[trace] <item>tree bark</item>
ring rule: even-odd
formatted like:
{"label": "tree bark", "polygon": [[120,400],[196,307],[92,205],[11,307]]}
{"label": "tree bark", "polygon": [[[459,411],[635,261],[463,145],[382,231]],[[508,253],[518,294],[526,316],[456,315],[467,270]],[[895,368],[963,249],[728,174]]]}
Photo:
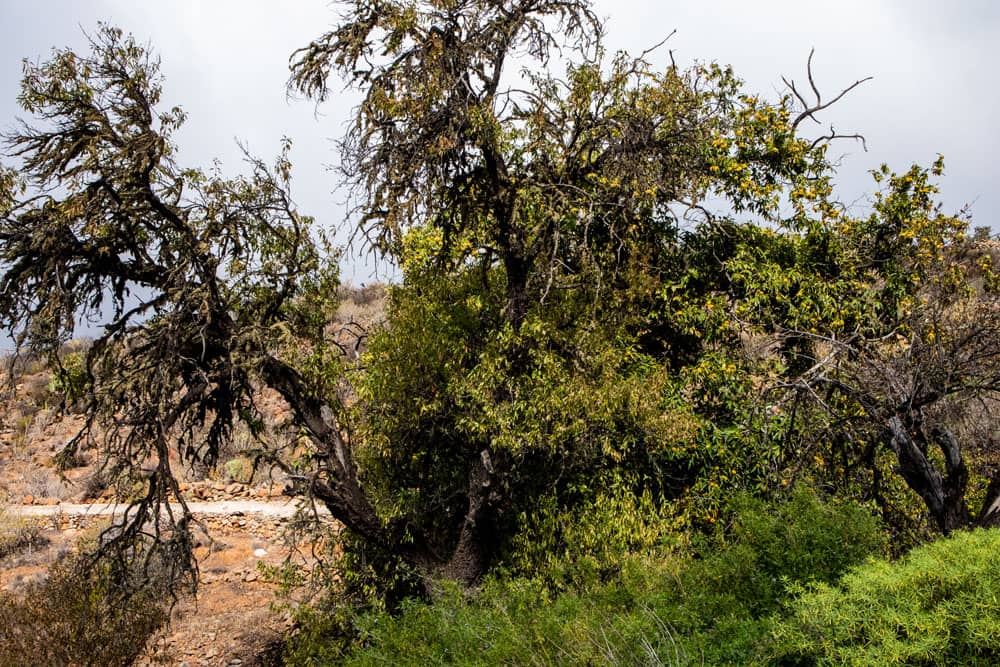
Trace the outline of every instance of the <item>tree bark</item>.
{"label": "tree bark", "polygon": [[971,519],[965,500],[968,478],[968,472],[959,448],[952,434],[944,429],[936,429],[932,436],[944,455],[945,465],[945,475],[936,470],[928,458],[926,438],[916,425],[918,421],[911,416],[894,415],[887,422],[887,440],[897,459],[899,472],[910,488],[920,495],[938,527],[944,534],[969,525]]}
{"label": "tree bark", "polygon": [[329,482],[314,478],[311,490],[330,510],[332,515],[353,531],[379,545],[388,548],[394,546],[378,515],[376,510],[359,484],[356,468],[350,448],[339,432],[332,409],[309,392],[301,375],[294,369],[277,359],[268,356],[262,367],[265,381],[283,397],[309,432],[331,473]]}
{"label": "tree bark", "polygon": [[1000,526],[1000,472],[992,477],[988,486],[981,510],[977,516],[977,525],[984,527],[993,527]]}
{"label": "tree bark", "polygon": [[942,426],[934,429],[932,436],[942,453],[945,461],[945,473],[942,491],[945,514],[943,518],[945,532],[968,526],[972,520],[966,500],[969,474],[958,443],[950,430]]}
{"label": "tree bark", "polygon": [[311,395],[298,372],[277,359],[268,358],[263,365],[264,378],[289,404],[301,423],[305,425],[325,462],[329,473],[329,479],[313,477],[309,491],[328,508],[332,516],[363,538],[399,556],[428,579],[443,577],[457,581],[467,587],[475,585],[485,573],[496,551],[497,543],[497,516],[501,498],[496,480],[497,474],[490,450],[483,450],[469,472],[468,509],[457,538],[456,547],[447,561],[432,552],[427,541],[404,526],[385,526],[358,479],[357,471],[349,444],[343,440],[331,408]]}
{"label": "tree bark", "polygon": [[485,449],[480,454],[479,460],[470,472],[468,496],[469,500],[469,507],[462,526],[456,547],[449,561],[441,571],[443,577],[463,583],[467,587],[476,584],[485,573],[496,550],[498,533],[497,526],[497,510],[501,496],[496,487],[496,473],[490,451]]}
{"label": "tree bark", "polygon": [[515,331],[519,330],[527,314],[528,306],[528,281],[529,273],[527,263],[521,256],[513,254],[504,258],[504,264],[506,275],[506,295],[505,318]]}

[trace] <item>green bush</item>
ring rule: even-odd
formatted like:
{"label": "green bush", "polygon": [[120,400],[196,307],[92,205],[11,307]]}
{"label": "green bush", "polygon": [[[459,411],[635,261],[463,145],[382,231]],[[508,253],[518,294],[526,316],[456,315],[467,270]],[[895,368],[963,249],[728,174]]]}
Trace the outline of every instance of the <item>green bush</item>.
{"label": "green bush", "polygon": [[656,611],[645,604],[653,572],[662,573],[663,569],[636,561],[628,568],[643,573],[625,583],[597,586],[585,594],[573,592],[550,597],[545,586],[532,580],[490,581],[473,600],[467,600],[457,587],[446,587],[431,604],[415,601],[404,605],[403,612],[397,619],[384,615],[366,617],[359,625],[368,647],[352,656],[345,664],[354,665],[394,664],[399,665],[455,664],[459,665],[644,664],[668,664],[660,656],[683,655],[684,648],[672,642],[669,629],[658,617]]}
{"label": "green bush", "polygon": [[[508,577],[497,571],[472,598],[457,588],[445,587],[432,601],[404,601],[400,614],[371,613],[351,621],[359,649],[348,655],[348,664],[469,664],[693,665],[766,663],[771,653],[772,627],[797,582],[833,581],[848,567],[883,549],[879,523],[861,506],[825,502],[808,490],[799,490],[777,506],[741,497],[732,503],[725,527],[698,543],[691,553],[644,547],[638,555],[608,547],[604,552],[585,539],[593,528],[566,531],[572,545],[583,546],[586,555],[565,554],[563,564],[553,557],[543,567],[532,576]],[[334,646],[323,634],[322,616],[305,625],[290,664],[319,665],[324,646]],[[617,567],[587,574],[586,562],[599,566],[602,556],[617,555]],[[593,534],[602,539],[617,539],[613,527]],[[331,655],[339,657],[346,644],[341,643]]]}
{"label": "green bush", "polygon": [[[699,589],[721,597],[701,611],[707,615],[724,611],[726,607],[749,611],[753,616],[763,616],[778,611],[790,584],[815,581],[832,583],[851,566],[862,562],[870,555],[884,553],[886,546],[880,523],[866,508],[853,503],[822,500],[812,489],[800,487],[784,502],[772,504],[746,496],[739,496],[734,500],[715,534],[695,547],[700,558],[686,570],[684,585],[688,590]],[[711,609],[715,605],[721,605],[723,609]]]}
{"label": "green bush", "polygon": [[227,479],[237,483],[247,484],[253,481],[254,465],[252,461],[245,457],[238,457],[227,461],[224,465],[225,474]]}
{"label": "green bush", "polygon": [[560,500],[554,492],[538,498],[535,507],[522,513],[519,519],[519,530],[510,540],[502,559],[504,576],[541,580],[555,590],[584,590],[593,585],[605,582],[616,576],[628,556],[656,556],[683,542],[683,535],[669,505],[657,499],[646,489],[636,494],[635,485],[627,477],[611,472],[595,479],[593,497],[579,500],[572,504]]}
{"label": "green bush", "polygon": [[190,591],[190,571],[186,565],[191,543],[183,530],[175,530],[169,539],[153,540],[148,535],[102,521],[91,524],[76,541],[75,555],[62,556],[50,567],[45,579],[29,582],[16,592],[0,591],[0,667],[64,666],[93,667],[130,665],[144,653],[150,639],[168,620],[170,604],[179,594]]}
{"label": "green bush", "polygon": [[86,354],[84,350],[74,350],[65,353],[59,361],[59,365],[54,371],[48,387],[49,392],[60,396],[67,406],[76,406],[84,397],[90,386],[90,377],[86,360]]}
{"label": "green bush", "polygon": [[772,504],[745,496],[737,496],[722,515],[715,533],[696,542],[693,555],[675,575],[660,584],[660,600],[650,602],[662,620],[681,632],[689,654],[702,657],[706,664],[747,664],[766,654],[773,616],[779,613],[790,598],[789,588],[801,582],[833,582],[846,570],[871,555],[885,553],[880,522],[862,506],[825,500],[806,487],[796,489],[786,501]]}
{"label": "green bush", "polygon": [[1000,549],[1000,530],[964,532],[915,549],[898,562],[877,561],[855,568],[836,584],[819,584],[797,588],[799,595],[787,620],[776,627],[775,634],[781,660],[787,664],[916,665],[994,665],[1000,662],[1000,562],[996,556]]}

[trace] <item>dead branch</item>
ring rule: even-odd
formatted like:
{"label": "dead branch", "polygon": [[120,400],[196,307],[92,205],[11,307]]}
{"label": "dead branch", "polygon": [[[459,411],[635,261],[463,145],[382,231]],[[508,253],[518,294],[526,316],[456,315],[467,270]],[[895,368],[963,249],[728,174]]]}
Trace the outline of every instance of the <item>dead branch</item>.
{"label": "dead branch", "polygon": [[[793,120],[792,125],[793,130],[797,130],[799,125],[808,118],[819,124],[815,114],[830,107],[844,97],[850,91],[873,78],[871,76],[860,79],[842,90],[831,100],[824,102],[819,89],[815,82],[812,69],[812,60],[816,49],[812,48],[807,61],[807,76],[810,87],[816,102],[809,102],[797,87],[794,81],[782,77],[782,80],[803,107],[802,112]],[[841,138],[853,138],[865,141],[860,135],[841,135],[836,133],[831,126],[831,135],[819,138],[813,145],[820,141]]]}

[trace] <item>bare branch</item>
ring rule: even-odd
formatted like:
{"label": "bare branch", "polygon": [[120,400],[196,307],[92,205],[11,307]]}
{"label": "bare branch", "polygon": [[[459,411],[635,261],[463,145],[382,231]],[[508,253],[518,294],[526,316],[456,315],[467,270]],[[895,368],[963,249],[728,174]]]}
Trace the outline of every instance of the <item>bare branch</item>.
{"label": "bare branch", "polygon": [[[795,131],[803,121],[808,118],[818,123],[815,114],[828,108],[836,103],[852,90],[873,78],[869,76],[858,80],[842,90],[829,101],[824,102],[819,89],[814,79],[812,64],[815,49],[811,49],[807,62],[807,76],[810,87],[815,98],[815,102],[809,103],[796,86],[794,81],[782,77],[783,81],[803,107],[803,109],[790,124]],[[826,139],[839,138],[847,135],[835,135]],[[857,135],[849,135],[853,138],[861,138]]]}

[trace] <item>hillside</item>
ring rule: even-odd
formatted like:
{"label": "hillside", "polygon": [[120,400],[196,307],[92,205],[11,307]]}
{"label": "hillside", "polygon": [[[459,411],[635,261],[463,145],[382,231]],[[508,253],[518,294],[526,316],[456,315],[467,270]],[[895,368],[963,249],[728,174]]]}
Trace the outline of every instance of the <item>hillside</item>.
{"label": "hillside", "polygon": [[[266,568],[279,568],[291,563],[308,568],[314,562],[310,543],[298,540],[290,530],[297,520],[299,501],[287,476],[278,470],[260,470],[251,478],[250,440],[244,432],[229,444],[216,466],[183,469],[181,488],[195,515],[195,553],[199,574],[198,595],[182,597],[173,609],[169,626],[150,640],[147,658],[151,664],[198,665],[269,665],[267,656],[281,651],[282,635],[290,626],[289,611],[276,608],[278,587],[265,577]],[[101,472],[101,445],[82,450],[67,470],[58,470],[58,454],[82,425],[84,416],[70,409],[59,409],[61,397],[51,371],[39,362],[17,362],[12,384],[0,409],[0,589],[17,595],[29,584],[44,582],[51,564],[75,552],[80,540],[89,540],[127,506],[137,482],[111,478]],[[378,325],[384,309],[383,288],[377,285],[366,289],[344,288],[342,304],[329,328],[333,341],[343,327],[348,330],[340,341],[345,345],[357,343],[356,332]],[[274,393],[263,391],[258,400],[274,433],[279,433],[288,409]],[[66,355],[86,350],[86,341],[66,346]],[[327,515],[323,515],[328,531],[337,528]],[[351,348],[355,355],[364,348]]]}

